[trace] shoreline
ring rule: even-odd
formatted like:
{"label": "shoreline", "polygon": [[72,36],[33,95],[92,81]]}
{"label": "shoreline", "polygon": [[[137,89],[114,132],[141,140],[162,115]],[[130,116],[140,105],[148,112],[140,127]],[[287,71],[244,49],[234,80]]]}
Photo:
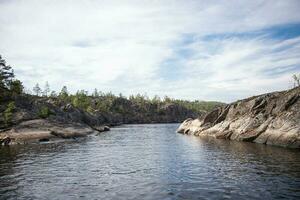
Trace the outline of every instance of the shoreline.
{"label": "shoreline", "polygon": [[81,137],[85,137],[92,134],[97,135],[101,134],[103,132],[108,132],[112,128],[118,127],[124,125],[130,125],[163,124],[180,124],[180,122],[163,122],[141,123],[123,123],[105,124],[97,126],[90,126],[86,124],[80,123],[61,123],[53,121],[42,119],[35,119],[22,122],[20,124],[7,128],[0,130],[0,146],[8,146],[13,145],[33,143],[40,142],[46,142],[61,139],[73,139]]}

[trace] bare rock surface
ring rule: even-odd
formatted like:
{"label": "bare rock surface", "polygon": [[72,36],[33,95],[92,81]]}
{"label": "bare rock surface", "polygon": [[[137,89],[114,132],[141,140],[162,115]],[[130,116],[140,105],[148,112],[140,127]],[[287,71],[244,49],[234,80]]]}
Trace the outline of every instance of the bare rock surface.
{"label": "bare rock surface", "polygon": [[185,134],[192,134],[197,136],[206,135],[212,136],[219,139],[226,139],[259,143],[294,148],[300,148],[300,87],[285,91],[270,93],[252,97],[234,102],[230,104],[216,109],[208,113],[202,119],[188,119],[183,122],[178,129],[177,132]]}
{"label": "bare rock surface", "polygon": [[97,133],[97,131],[86,125],[78,123],[64,123],[42,119],[33,120],[25,121],[15,126],[8,130],[2,131],[0,134],[0,142],[5,145],[14,144],[21,144],[29,142],[40,141],[47,141],[52,140],[59,139],[63,138],[64,139],[68,138],[83,137],[93,133]]}

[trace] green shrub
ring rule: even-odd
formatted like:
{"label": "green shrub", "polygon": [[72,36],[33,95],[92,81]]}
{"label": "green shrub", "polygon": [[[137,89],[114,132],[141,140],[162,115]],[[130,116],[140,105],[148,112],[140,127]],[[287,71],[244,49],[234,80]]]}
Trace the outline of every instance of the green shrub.
{"label": "green shrub", "polygon": [[38,113],[39,117],[44,118],[46,118],[50,116],[51,115],[51,111],[50,110],[47,106],[43,106],[39,111]]}
{"label": "green shrub", "polygon": [[88,106],[86,110],[87,112],[92,114],[93,112],[93,108],[90,106]]}
{"label": "green shrub", "polygon": [[9,125],[11,123],[14,110],[16,109],[15,104],[14,102],[10,102],[7,106],[6,110],[4,112],[4,118],[6,125]]}

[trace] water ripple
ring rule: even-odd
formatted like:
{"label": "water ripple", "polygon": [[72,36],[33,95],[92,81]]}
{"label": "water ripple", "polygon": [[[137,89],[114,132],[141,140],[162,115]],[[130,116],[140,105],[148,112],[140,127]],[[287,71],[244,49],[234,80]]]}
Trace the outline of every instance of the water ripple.
{"label": "water ripple", "polygon": [[81,139],[19,146],[5,147],[0,148],[0,199],[242,199],[300,199],[300,151],[255,144],[220,140],[203,137],[201,138],[176,134],[177,124],[163,124],[161,125],[136,125],[120,126],[98,136],[92,136]]}

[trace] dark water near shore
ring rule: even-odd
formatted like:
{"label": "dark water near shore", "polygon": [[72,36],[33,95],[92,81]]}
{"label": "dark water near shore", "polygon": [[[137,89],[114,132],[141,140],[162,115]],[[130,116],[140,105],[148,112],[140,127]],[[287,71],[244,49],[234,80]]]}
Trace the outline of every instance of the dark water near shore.
{"label": "dark water near shore", "polygon": [[282,198],[295,199],[300,199],[300,151],[255,144],[220,140],[209,138],[199,138],[174,133],[179,124],[163,124],[161,125],[127,125],[116,128],[97,136],[93,136],[76,140],[52,143],[35,144],[20,146],[4,147],[0,148],[0,199],[117,199],[231,199],[278,199]]}

